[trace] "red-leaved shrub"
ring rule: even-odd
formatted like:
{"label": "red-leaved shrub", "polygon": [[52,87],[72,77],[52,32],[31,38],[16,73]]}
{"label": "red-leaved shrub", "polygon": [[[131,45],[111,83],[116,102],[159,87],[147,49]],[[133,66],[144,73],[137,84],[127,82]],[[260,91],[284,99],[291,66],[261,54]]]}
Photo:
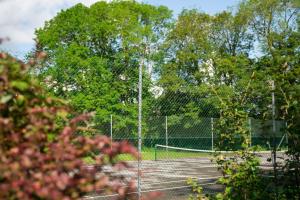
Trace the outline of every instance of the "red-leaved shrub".
{"label": "red-leaved shrub", "polygon": [[[80,124],[89,118],[89,114],[81,115],[71,120],[67,120],[66,116],[69,111],[68,107],[59,100],[47,97],[44,93],[42,88],[32,79],[28,72],[30,65],[17,60],[5,53],[0,53],[0,199],[20,199],[24,200],[31,199],[78,199],[94,191],[101,193],[118,193],[120,198],[134,198],[135,196],[130,197],[129,193],[135,191],[135,183],[121,176],[111,174],[103,170],[103,166],[111,166],[120,169],[127,167],[126,163],[118,162],[114,162],[117,155],[124,153],[129,153],[136,157],[138,156],[136,149],[125,142],[111,144],[109,138],[103,136],[99,136],[91,138],[82,136],[75,136]],[[83,160],[88,155],[94,155],[95,165],[87,167]],[[38,58],[45,55],[38,54]],[[95,154],[90,154],[90,152],[98,152]],[[36,62],[32,61],[31,66]]]}

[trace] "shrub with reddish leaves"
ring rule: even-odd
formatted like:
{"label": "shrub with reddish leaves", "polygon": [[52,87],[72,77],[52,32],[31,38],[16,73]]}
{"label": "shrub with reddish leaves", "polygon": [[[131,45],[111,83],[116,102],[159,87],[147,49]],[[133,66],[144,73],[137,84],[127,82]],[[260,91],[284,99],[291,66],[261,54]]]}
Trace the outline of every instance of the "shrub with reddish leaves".
{"label": "shrub with reddish leaves", "polygon": [[[28,72],[30,65],[25,64],[4,53],[0,53],[0,192],[0,199],[20,199],[24,200],[29,199],[78,199],[91,192],[96,191],[99,193],[119,193],[119,198],[135,198],[127,195],[135,190],[135,183],[131,180],[125,178],[102,170],[102,166],[109,166],[120,169],[127,167],[125,163],[119,162],[115,162],[117,156],[122,153],[129,153],[136,157],[138,156],[136,150],[126,142],[116,143],[111,144],[109,138],[101,136],[91,138],[82,136],[76,136],[76,132],[80,129],[79,125],[90,117],[89,114],[81,115],[71,120],[67,120],[66,115],[70,112],[65,104],[59,100],[46,97],[43,91],[34,80],[33,81]],[[83,160],[88,155],[94,155],[95,165],[87,167]],[[90,154],[90,152],[97,152],[97,154]],[[35,64],[32,60],[31,65]],[[40,57],[45,55],[39,54]]]}

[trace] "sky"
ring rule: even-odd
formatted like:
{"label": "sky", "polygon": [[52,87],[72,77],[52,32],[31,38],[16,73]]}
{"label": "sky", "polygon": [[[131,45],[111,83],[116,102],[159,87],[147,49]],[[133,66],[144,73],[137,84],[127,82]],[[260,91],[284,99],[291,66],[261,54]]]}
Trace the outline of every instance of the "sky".
{"label": "sky", "polygon": [[[82,3],[88,6],[100,0],[0,0],[0,38],[4,38],[8,37],[10,41],[6,41],[0,45],[0,50],[4,50],[22,59],[34,46],[34,32],[36,28],[42,27],[44,23],[52,18],[62,9],[66,9],[78,3]],[[176,17],[180,13],[183,8],[190,9],[195,8],[210,14],[214,14],[223,10],[234,7],[240,0],[138,0],[140,1],[154,5],[164,5],[170,8]]]}

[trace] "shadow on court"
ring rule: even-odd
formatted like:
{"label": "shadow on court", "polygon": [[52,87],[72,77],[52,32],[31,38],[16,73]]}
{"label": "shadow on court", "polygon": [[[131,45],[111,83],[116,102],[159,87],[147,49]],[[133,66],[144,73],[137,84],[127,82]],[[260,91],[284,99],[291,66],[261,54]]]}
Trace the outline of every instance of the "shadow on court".
{"label": "shadow on court", "polygon": [[[197,158],[193,159],[182,159],[150,161],[142,161],[141,171],[142,171],[141,183],[142,195],[146,194],[150,192],[159,192],[162,194],[157,200],[167,200],[165,199],[180,200],[187,199],[191,193],[191,186],[187,184],[188,177],[189,178],[197,179],[199,184],[203,189],[204,193],[214,193],[222,191],[222,186],[215,183],[218,178],[221,174],[217,170],[217,168],[214,163],[213,164],[209,158]],[[129,178],[137,179],[136,175],[137,169],[137,162],[129,162],[132,167],[131,171],[122,171],[117,173]],[[109,200],[113,199],[117,196],[112,195],[106,196],[101,196],[90,196],[85,199]]]}
{"label": "shadow on court", "polygon": [[[142,174],[141,179],[141,189],[143,195],[152,192],[159,192],[163,194],[157,200],[182,200],[187,199],[192,193],[191,186],[187,184],[187,179],[192,178],[198,181],[198,183],[203,189],[203,194],[214,194],[223,191],[223,186],[216,183],[217,179],[222,176],[218,170],[216,164],[211,161],[211,158],[207,157],[198,157],[200,158],[168,159],[153,161],[149,160],[141,162],[141,170]],[[117,175],[122,175],[128,178],[137,180],[137,161],[130,161],[131,170],[114,172]],[[257,154],[261,161],[261,168],[266,172],[272,170],[272,166],[270,162],[267,161],[270,156],[269,154]],[[115,199],[117,195],[111,195],[107,196],[101,195],[92,195],[86,198],[87,199],[108,200]],[[284,157],[284,154],[279,154],[279,157]],[[282,164],[284,159],[277,164]],[[136,193],[132,195],[137,195]]]}

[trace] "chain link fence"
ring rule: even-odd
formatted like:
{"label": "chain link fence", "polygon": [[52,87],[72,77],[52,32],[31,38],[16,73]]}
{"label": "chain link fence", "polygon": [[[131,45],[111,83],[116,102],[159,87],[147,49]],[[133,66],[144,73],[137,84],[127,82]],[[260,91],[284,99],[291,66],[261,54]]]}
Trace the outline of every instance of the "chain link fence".
{"label": "chain link fence", "polygon": [[[138,100],[138,79],[137,74],[138,66],[130,70],[112,71],[112,76],[108,83],[113,87],[120,87],[120,82],[114,86],[114,82],[124,81],[121,85],[119,96],[110,104],[101,104],[98,109],[92,125],[98,132],[111,138],[112,142],[127,141],[138,149],[142,159],[138,161],[127,155],[121,155],[119,159],[126,161],[132,166],[131,170],[119,172],[126,177],[136,179],[137,187],[136,195],[140,198],[150,192],[161,192],[165,195],[160,199],[187,199],[192,192],[191,187],[187,182],[188,178],[196,179],[205,194],[212,194],[222,191],[223,186],[216,183],[221,175],[212,161],[212,154],[216,149],[216,145],[219,139],[219,129],[218,124],[220,112],[218,105],[217,97],[208,92],[207,88],[203,89],[190,83],[175,89],[159,86],[158,81],[149,75],[149,62],[143,70],[143,84],[142,101]],[[249,117],[247,122],[249,133],[250,145],[261,151],[270,151],[275,143],[278,150],[286,150],[288,141],[285,121],[272,119],[265,120]],[[113,199],[115,195],[111,194],[104,196],[96,196],[97,199]],[[138,109],[141,102],[142,102],[141,114]],[[139,113],[142,116],[139,127]],[[240,149],[240,145],[233,148]],[[136,74],[131,77],[130,73]]]}
{"label": "chain link fence", "polygon": [[[129,69],[121,68],[108,68],[106,78],[94,75],[98,70],[97,65],[90,65],[96,68],[87,71],[81,70],[81,75],[73,76],[73,71],[69,69],[58,73],[56,78],[60,78],[60,73],[67,74],[62,77],[73,77],[73,79],[63,80],[61,85],[48,85],[56,95],[62,95],[72,101],[78,111],[96,111],[95,117],[90,125],[101,134],[108,136],[115,142],[126,140],[138,149],[142,159],[138,161],[127,155],[123,155],[119,158],[127,162],[132,166],[132,170],[120,172],[124,177],[136,179],[138,191],[136,192],[139,197],[153,191],[163,192],[165,196],[161,199],[187,199],[192,190],[185,180],[189,178],[195,178],[204,189],[204,193],[215,193],[222,190],[222,186],[215,183],[221,175],[212,161],[212,154],[218,141],[218,123],[220,112],[217,97],[211,94],[208,89],[196,84],[192,81],[180,82],[178,86],[172,87],[168,84],[160,83],[160,77],[168,75],[164,72],[148,74],[152,66],[148,60],[143,69],[143,82],[141,122],[141,138],[139,138],[139,118],[138,83],[138,68],[142,66],[137,62]],[[247,122],[250,135],[250,146],[255,146],[262,151],[270,151],[275,144],[278,150],[286,150],[288,141],[285,122],[281,120],[270,119],[266,120],[255,118],[250,115]],[[114,199],[114,193],[107,196],[95,196],[100,199]],[[98,93],[103,90],[112,90],[113,94],[107,92],[108,96],[101,96],[106,93]],[[78,92],[71,88],[75,85],[81,90]],[[94,89],[89,87],[92,80],[95,84]],[[271,97],[267,97],[266,101],[272,104]],[[53,83],[56,77],[51,77]],[[87,92],[84,96],[80,92]],[[174,75],[176,79],[179,75]],[[236,149],[241,148],[237,145]]]}
{"label": "chain link fence", "polygon": [[[213,163],[211,163],[212,156],[211,152],[215,151],[215,145],[218,141],[217,128],[218,118],[206,117],[197,117],[181,114],[182,115],[160,116],[144,116],[142,126],[141,153],[142,157],[140,169],[140,174],[141,182],[139,186],[141,190],[141,195],[147,194],[154,191],[163,193],[165,195],[160,199],[187,199],[191,193],[191,186],[186,183],[187,179],[191,177],[197,179],[199,184],[203,189],[203,194],[213,194],[222,191],[223,186],[216,183],[220,174]],[[258,147],[258,151],[270,151],[272,147],[272,140],[274,136],[272,129],[273,120],[262,120],[249,118],[250,145]],[[120,121],[112,115],[109,115],[106,126],[103,126],[103,132],[107,134],[114,142],[126,140],[138,148],[137,124],[133,125],[129,122],[127,126],[125,121]],[[276,133],[275,137],[277,150],[286,150],[288,140],[284,121],[276,120]],[[121,172],[126,176],[137,179],[139,177],[135,177],[138,166],[136,161],[132,158],[125,155],[119,158],[129,162],[133,167],[132,171]],[[110,199],[109,196],[99,198]]]}
{"label": "chain link fence", "polygon": [[[139,138],[139,128],[138,73],[139,63],[137,62],[129,69],[121,68],[108,68],[106,78],[95,76],[97,65],[90,71],[81,70],[81,76],[75,78],[71,69],[60,72],[75,79],[62,81],[62,85],[57,85],[50,86],[57,95],[61,93],[72,101],[79,111],[96,111],[95,117],[90,125],[101,134],[108,136],[113,142],[127,141],[140,150],[142,160],[138,161],[127,155],[123,155],[119,158],[127,162],[132,166],[132,170],[120,172],[125,176],[136,180],[138,189],[137,193],[139,197],[153,191],[163,192],[165,196],[161,199],[187,199],[192,190],[185,180],[189,178],[195,178],[204,189],[204,193],[215,193],[222,190],[222,186],[215,183],[221,175],[212,161],[212,154],[218,141],[218,123],[220,112],[217,97],[211,94],[208,89],[196,84],[192,81],[180,82],[179,86],[173,87],[167,84],[159,82],[161,76],[166,76],[165,72],[148,74],[152,66],[149,62],[144,65],[143,72],[142,112],[141,129],[141,138]],[[262,151],[270,151],[275,143],[278,150],[286,150],[288,141],[285,122],[281,120],[270,119],[266,120],[254,118],[250,115],[247,122],[250,135],[250,146],[255,146]],[[72,89],[72,85],[81,85],[81,91],[88,91],[85,96]],[[116,93],[104,96],[98,92],[104,89],[111,90]],[[114,193],[107,196],[96,196],[100,199],[114,199]],[[89,88],[90,81],[95,82],[95,88]],[[270,96],[265,101],[272,103]],[[176,79],[179,75],[174,75]],[[235,149],[240,149],[239,145]]]}
{"label": "chain link fence", "polygon": [[[161,191],[167,194],[163,199],[187,199],[191,187],[185,183],[188,178],[194,178],[201,184],[210,186],[203,191],[220,191],[220,187],[215,184],[220,174],[211,159],[211,153],[217,149],[221,132],[230,135],[231,127],[235,122],[235,118],[231,116],[228,123],[221,120],[227,106],[238,115],[240,111],[245,119],[242,125],[246,126],[250,147],[255,147],[261,151],[270,151],[271,149],[286,150],[289,138],[286,132],[286,123],[282,120],[282,109],[279,105],[285,105],[284,96],[274,81],[281,68],[285,70],[283,75],[290,70],[291,66],[276,68],[271,61],[263,39],[250,22],[246,23],[244,14],[242,7],[238,13],[227,12],[211,15],[195,10],[183,10],[175,20],[172,16],[172,11],[165,7],[150,5],[133,1],[114,1],[107,3],[101,1],[88,7],[78,5],[59,14],[35,32],[38,41],[37,50],[46,52],[48,56],[45,62],[32,71],[53,95],[68,100],[77,112],[94,112],[95,116],[87,126],[116,142],[126,140],[137,148],[141,156],[141,160],[135,160],[127,155],[123,155],[119,158],[127,162],[133,167],[131,171],[121,172],[126,177],[133,177],[137,183],[137,194],[140,200],[142,195],[153,191]],[[256,50],[263,55],[260,60],[252,58]],[[241,149],[241,145],[237,144],[227,149],[234,150]],[[263,47],[261,53],[255,46]],[[278,12],[278,18],[284,10],[288,7]],[[275,30],[279,27],[274,20]],[[218,124],[222,121],[222,129]]]}
{"label": "chain link fence", "polygon": [[[142,145],[143,150],[154,148],[156,144],[184,148],[207,150],[214,150],[214,144],[217,140],[216,125],[218,118],[202,118],[195,119],[188,116],[180,115],[181,116],[174,115],[172,116],[152,116],[144,120],[143,126]],[[270,150],[270,142],[274,136],[272,129],[273,120],[266,120],[266,121],[257,119],[249,118],[250,146],[257,146],[261,148],[261,150]],[[130,142],[133,145],[137,147],[138,138],[137,135],[137,126],[132,125],[121,122],[122,125],[118,124],[119,122],[114,120],[114,115],[107,116],[112,121],[107,122],[103,127],[101,132],[104,133],[114,141],[121,141],[125,140]],[[275,136],[278,149],[287,149],[287,142],[286,125],[284,121],[277,120],[275,121],[276,127],[276,134]]]}

